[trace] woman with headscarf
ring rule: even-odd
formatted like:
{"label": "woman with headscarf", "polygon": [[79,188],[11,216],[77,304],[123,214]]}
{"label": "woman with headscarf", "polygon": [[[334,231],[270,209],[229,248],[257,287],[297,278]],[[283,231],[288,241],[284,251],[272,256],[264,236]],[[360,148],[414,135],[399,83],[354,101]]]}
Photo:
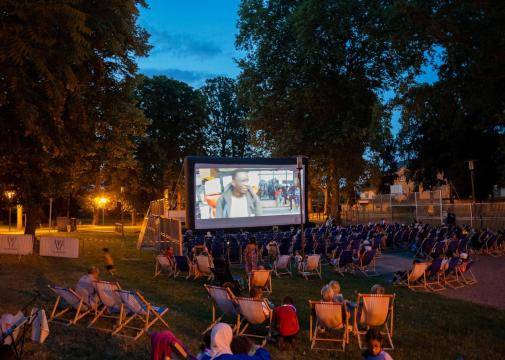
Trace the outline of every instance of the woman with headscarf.
{"label": "woman with headscarf", "polygon": [[225,323],[218,323],[212,328],[211,335],[211,348],[210,355],[205,354],[202,358],[202,360],[271,360],[270,355],[268,351],[260,347],[256,350],[255,354],[251,356],[247,355],[234,355],[231,350],[231,343],[233,339],[233,332],[231,326]]}

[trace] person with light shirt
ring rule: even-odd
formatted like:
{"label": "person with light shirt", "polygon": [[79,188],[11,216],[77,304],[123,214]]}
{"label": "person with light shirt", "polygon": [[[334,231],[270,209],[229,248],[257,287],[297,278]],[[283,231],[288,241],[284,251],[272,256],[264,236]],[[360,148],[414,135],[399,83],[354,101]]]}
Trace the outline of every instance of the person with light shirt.
{"label": "person with light shirt", "polygon": [[216,218],[233,218],[258,216],[262,215],[262,210],[260,201],[254,190],[249,185],[249,179],[247,171],[237,170],[232,175],[232,182],[226,189],[218,200],[216,207]]}

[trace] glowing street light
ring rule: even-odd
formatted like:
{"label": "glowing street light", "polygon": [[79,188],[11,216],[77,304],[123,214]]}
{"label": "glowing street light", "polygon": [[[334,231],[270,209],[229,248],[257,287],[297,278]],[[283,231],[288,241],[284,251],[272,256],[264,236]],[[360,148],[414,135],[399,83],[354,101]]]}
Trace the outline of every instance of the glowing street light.
{"label": "glowing street light", "polygon": [[11,202],[14,197],[15,197],[16,193],[16,192],[12,190],[8,190],[4,192],[4,194],[7,198],[9,201],[9,233],[11,230]]}
{"label": "glowing street light", "polygon": [[95,197],[95,199],[94,200],[98,207],[102,207],[102,222],[103,226],[105,224],[104,217],[105,207],[109,200],[108,198],[104,196],[99,196],[101,197]]}

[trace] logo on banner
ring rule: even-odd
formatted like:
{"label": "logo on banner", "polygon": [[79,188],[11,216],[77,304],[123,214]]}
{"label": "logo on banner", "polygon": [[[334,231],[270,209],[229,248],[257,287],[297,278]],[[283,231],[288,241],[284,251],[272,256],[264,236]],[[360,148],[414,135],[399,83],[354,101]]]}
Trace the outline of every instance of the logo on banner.
{"label": "logo on banner", "polygon": [[54,239],[54,244],[56,251],[54,252],[59,253],[63,253],[64,251],[64,239]]}
{"label": "logo on banner", "polygon": [[14,237],[8,237],[7,239],[8,249],[11,250],[15,250],[17,249],[16,244],[16,238]]}

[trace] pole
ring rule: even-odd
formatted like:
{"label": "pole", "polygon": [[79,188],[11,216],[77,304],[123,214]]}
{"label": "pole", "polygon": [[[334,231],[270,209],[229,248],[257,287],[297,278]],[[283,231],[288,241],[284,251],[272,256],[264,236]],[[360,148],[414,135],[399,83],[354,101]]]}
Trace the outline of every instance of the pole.
{"label": "pole", "polygon": [[13,207],[9,206],[9,232],[11,232],[11,208]]}
{"label": "pole", "polygon": [[414,192],[415,198],[415,221],[418,222],[418,205],[417,196],[417,192]]}
{"label": "pole", "polygon": [[49,215],[49,232],[52,228],[52,205],[53,199],[51,196],[50,200]]}
{"label": "pole", "polygon": [[301,235],[301,246],[302,254],[304,255],[305,242],[304,229],[303,215],[302,204],[302,193],[301,174],[301,168],[298,168],[298,172],[299,192],[299,197],[300,215]]}
{"label": "pole", "polygon": [[442,194],[442,190],[439,190],[439,195],[440,211],[440,219],[442,225],[443,223],[443,211]]}
{"label": "pole", "polygon": [[474,176],[474,169],[470,170],[471,178],[472,197],[472,200],[475,205],[476,200],[475,197],[475,193]]}
{"label": "pole", "polygon": [[104,219],[105,207],[103,207],[102,210],[103,210],[102,213],[102,225],[105,225]]}

